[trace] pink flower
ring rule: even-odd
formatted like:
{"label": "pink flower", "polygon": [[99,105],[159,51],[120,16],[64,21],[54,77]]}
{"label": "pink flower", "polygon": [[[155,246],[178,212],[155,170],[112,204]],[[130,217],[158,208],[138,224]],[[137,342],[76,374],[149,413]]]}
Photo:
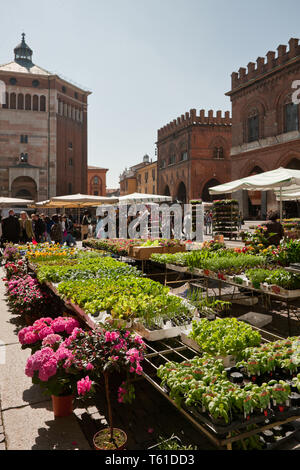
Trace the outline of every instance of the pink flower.
{"label": "pink flower", "polygon": [[61,342],[62,339],[60,335],[55,334],[51,334],[49,335],[43,339],[42,344],[42,346],[53,346],[57,343]]}
{"label": "pink flower", "polygon": [[94,366],[90,363],[89,362],[86,366],[86,370],[93,370],[94,368]]}
{"label": "pink flower", "polygon": [[91,390],[92,382],[88,376],[86,376],[86,377],[77,382],[77,387],[78,395],[84,395]]}
{"label": "pink flower", "polygon": [[41,340],[42,340],[48,336],[54,333],[54,330],[50,327],[46,327],[42,328],[39,332],[38,335],[40,339]]}

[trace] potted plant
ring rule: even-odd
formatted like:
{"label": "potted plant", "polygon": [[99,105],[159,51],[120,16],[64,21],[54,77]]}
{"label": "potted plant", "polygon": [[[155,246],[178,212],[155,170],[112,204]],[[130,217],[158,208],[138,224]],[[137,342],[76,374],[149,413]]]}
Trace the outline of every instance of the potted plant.
{"label": "potted plant", "polygon": [[[61,342],[55,338],[50,346],[48,345],[35,352],[27,361],[25,372],[27,376],[31,377],[34,384],[40,385],[46,394],[51,395],[54,413],[55,417],[64,417],[72,414],[73,408],[73,400],[77,390],[78,395],[85,395],[92,390],[92,382],[88,375],[89,368],[79,364],[73,351],[69,346],[68,340]],[[71,334],[71,341],[80,330],[76,329],[75,335]]]}
{"label": "potted plant", "polygon": [[104,377],[106,399],[108,408],[108,417],[109,427],[98,431],[93,438],[94,446],[96,450],[121,450],[125,448],[127,440],[126,432],[113,427],[113,421],[111,403],[111,396],[109,382],[109,375],[114,372],[126,374],[126,380],[124,380],[118,390],[118,403],[131,403],[135,397],[133,385],[130,382],[130,378],[135,375],[141,375],[142,371],[141,363],[146,346],[140,336],[125,329],[117,329],[112,325],[105,324],[96,330],[92,331],[79,333],[70,345],[76,350],[76,356],[79,358],[84,358],[89,365],[90,370],[89,373],[94,382],[98,382]]}

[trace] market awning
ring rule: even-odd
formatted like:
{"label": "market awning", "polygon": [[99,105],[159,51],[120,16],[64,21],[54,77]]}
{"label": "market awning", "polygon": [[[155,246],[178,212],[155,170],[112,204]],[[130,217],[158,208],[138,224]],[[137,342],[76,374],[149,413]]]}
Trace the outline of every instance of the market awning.
{"label": "market awning", "polygon": [[281,168],[278,169],[258,174],[209,188],[209,192],[211,195],[222,194],[228,194],[243,189],[245,190],[260,191],[272,190],[284,188],[294,185],[300,186],[300,170],[296,170]]}
{"label": "market awning", "polygon": [[300,170],[287,169],[280,167],[278,169],[258,174],[224,184],[209,188],[209,193],[213,195],[218,194],[225,194],[232,193],[239,190],[261,191],[274,190],[279,190],[280,212],[280,218],[282,221],[282,204],[284,191],[289,187],[299,186],[300,190]]}
{"label": "market awning", "polygon": [[149,203],[172,202],[172,197],[170,196],[157,195],[153,194],[135,193],[119,197],[119,203],[122,204],[132,204],[145,203],[145,204]]}
{"label": "market awning", "polygon": [[20,206],[26,206],[29,204],[33,203],[33,201],[32,200],[24,199],[13,198],[5,197],[0,197],[0,207]]}
{"label": "market awning", "polygon": [[76,208],[95,207],[104,204],[113,204],[118,202],[118,198],[98,196],[79,194],[69,195],[63,196],[53,197],[49,200],[40,202],[35,204],[34,207],[53,208]]}

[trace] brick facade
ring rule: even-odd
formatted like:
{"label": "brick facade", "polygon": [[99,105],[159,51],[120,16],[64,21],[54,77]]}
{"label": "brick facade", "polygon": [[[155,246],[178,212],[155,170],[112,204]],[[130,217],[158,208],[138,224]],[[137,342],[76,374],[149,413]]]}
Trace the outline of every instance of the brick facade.
{"label": "brick facade", "polygon": [[231,176],[231,159],[230,155],[231,143],[231,120],[229,112],[225,112],[223,117],[221,111],[217,111],[216,115],[210,110],[207,114],[202,110],[198,113],[193,109],[158,130],[157,146],[158,150],[158,193],[164,195],[171,195],[174,199],[185,203],[192,199],[197,199],[201,198],[205,201],[210,201],[208,190],[209,187],[229,181]]}
{"label": "brick facade", "polygon": [[[241,67],[238,73],[234,72],[232,76],[232,90],[226,94],[231,97],[232,107],[232,148],[231,152],[232,166],[232,180],[248,176],[254,173],[271,170],[281,167],[300,169],[300,134],[299,130],[300,114],[299,106],[292,104],[292,93],[296,90],[291,86],[295,80],[300,80],[300,46],[297,39],[293,38],[289,42],[289,47],[281,45],[277,48],[277,54],[273,51],[267,52],[267,60],[263,57],[259,57],[255,63],[249,62],[247,69]],[[269,209],[277,208],[274,192],[271,191],[248,195],[246,191],[233,194],[238,198],[245,217],[260,215],[264,217]],[[287,211],[292,210],[291,204],[286,204]],[[293,213],[297,209],[294,203]]]}
{"label": "brick facade", "polygon": [[[87,98],[90,93],[33,64],[31,60],[30,49],[26,44],[23,37],[22,43],[15,50],[15,60],[11,63],[0,66],[0,81],[5,87],[5,103],[0,104],[0,196],[25,197],[39,201],[47,199],[53,196],[78,193],[86,193],[87,187]],[[19,57],[17,53],[21,49],[24,53],[24,57]]]}
{"label": "brick facade", "polygon": [[87,181],[88,190],[87,194],[99,196],[106,196],[106,174],[108,170],[108,169],[92,166],[88,166],[88,170]]}

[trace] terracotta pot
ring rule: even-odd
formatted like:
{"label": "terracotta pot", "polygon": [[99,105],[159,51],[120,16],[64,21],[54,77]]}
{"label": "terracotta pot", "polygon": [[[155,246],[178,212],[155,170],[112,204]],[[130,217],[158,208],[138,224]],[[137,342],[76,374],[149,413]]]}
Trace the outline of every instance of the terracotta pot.
{"label": "terracotta pot", "polygon": [[32,326],[34,322],[32,318],[29,314],[25,314],[24,317],[25,317],[25,321],[27,326]]}
{"label": "terracotta pot", "polygon": [[73,395],[65,396],[56,396],[52,395],[52,401],[54,416],[57,417],[65,417],[71,415],[73,412]]}
{"label": "terracotta pot", "polygon": [[114,432],[117,431],[121,433],[124,437],[124,442],[120,447],[112,449],[108,449],[106,446],[100,447],[96,445],[95,440],[97,437],[98,436],[105,433],[110,432],[110,428],[106,428],[99,431],[95,434],[93,438],[93,442],[95,450],[120,450],[125,450],[125,449],[127,442],[127,437],[126,433],[122,430],[115,428],[114,427]]}

